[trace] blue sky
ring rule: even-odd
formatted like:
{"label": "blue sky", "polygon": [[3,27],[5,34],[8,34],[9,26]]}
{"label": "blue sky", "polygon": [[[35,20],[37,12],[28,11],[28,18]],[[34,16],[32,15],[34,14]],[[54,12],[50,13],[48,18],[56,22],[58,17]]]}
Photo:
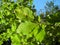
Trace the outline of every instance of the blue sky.
{"label": "blue sky", "polygon": [[[37,10],[38,13],[40,10],[41,8],[44,13],[44,10],[45,12],[44,7],[47,1],[53,1],[51,0],[34,0],[33,3],[34,6],[35,4],[35,7]],[[54,0],[54,4],[56,5],[60,5],[60,0]]]}

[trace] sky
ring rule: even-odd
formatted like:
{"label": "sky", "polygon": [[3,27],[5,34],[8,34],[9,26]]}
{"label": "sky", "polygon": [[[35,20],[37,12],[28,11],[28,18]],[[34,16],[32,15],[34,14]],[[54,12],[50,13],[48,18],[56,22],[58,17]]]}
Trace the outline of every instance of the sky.
{"label": "sky", "polygon": [[[47,1],[53,1],[51,0],[33,0],[33,6],[34,4],[37,11],[38,13],[40,10],[41,8],[43,13],[45,11],[44,7],[45,7]],[[54,0],[54,4],[57,5],[59,5],[60,7],[60,0]]]}

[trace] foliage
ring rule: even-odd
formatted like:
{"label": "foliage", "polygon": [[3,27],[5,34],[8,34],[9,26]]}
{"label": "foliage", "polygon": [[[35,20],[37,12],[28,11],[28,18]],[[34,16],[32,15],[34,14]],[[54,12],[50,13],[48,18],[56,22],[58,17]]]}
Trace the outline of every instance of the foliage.
{"label": "foliage", "polygon": [[46,34],[44,40],[41,42],[45,45],[60,45],[60,11],[59,6],[54,5],[54,2],[51,1],[49,4],[49,1],[46,5],[46,10],[45,8],[46,12],[45,11],[46,14],[44,18],[42,18],[43,21],[46,25],[45,30]]}
{"label": "foliage", "polygon": [[45,7],[49,10],[46,10],[46,14],[45,17],[43,13],[41,14],[39,15],[41,16],[36,16],[35,12],[36,14],[36,10],[35,10],[33,5],[32,7],[32,4],[33,0],[15,0],[17,1],[11,0],[1,0],[0,11],[0,45],[12,45],[10,44],[15,45],[41,45],[45,44],[46,45],[59,45],[60,43],[60,10],[58,10],[58,7],[55,7],[53,2],[47,3],[47,7]]}
{"label": "foliage", "polygon": [[57,12],[59,8],[57,4],[56,6],[53,1],[49,1],[51,2],[47,2],[45,7],[46,13],[46,15],[56,13],[56,10]]}
{"label": "foliage", "polygon": [[[59,45],[60,43],[60,21],[59,16],[60,18],[60,12],[57,12],[51,15],[47,15],[46,20],[47,20],[46,25],[46,37],[45,40],[47,40],[43,42],[47,45]],[[49,39],[49,40],[48,41],[48,39]]]}
{"label": "foliage", "polygon": [[3,0],[2,1],[0,8],[0,45],[9,45],[9,41],[11,41],[11,44],[14,45],[39,45],[41,43],[45,36],[45,25],[44,24],[40,24],[40,17],[36,16],[35,15],[31,6],[32,6],[31,3],[32,5],[32,0],[25,0],[27,1],[23,0],[18,0],[15,2],[11,0],[5,0],[7,1]]}

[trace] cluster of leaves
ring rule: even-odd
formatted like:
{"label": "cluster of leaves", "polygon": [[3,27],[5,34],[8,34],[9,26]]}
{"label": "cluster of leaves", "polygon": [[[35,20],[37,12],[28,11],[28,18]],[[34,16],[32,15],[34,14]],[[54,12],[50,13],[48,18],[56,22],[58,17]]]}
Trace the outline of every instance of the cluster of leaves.
{"label": "cluster of leaves", "polygon": [[60,37],[59,39],[60,35],[60,17],[59,19],[60,15],[60,11],[56,10],[59,8],[57,7],[54,8],[54,4],[52,1],[50,4],[46,4],[50,7],[45,7],[49,9],[46,10],[46,16],[44,17],[43,18],[44,14],[39,15],[41,16],[36,16],[35,13],[36,10],[33,8],[34,6],[32,8],[32,4],[33,0],[15,0],[17,1],[11,0],[1,0],[0,9],[0,45],[9,45],[9,43],[13,45],[44,45],[42,44],[49,45],[59,45],[60,41]]}
{"label": "cluster of leaves", "polygon": [[[8,41],[11,41],[11,44],[14,45],[39,45],[44,38],[45,34],[45,25],[44,24],[40,24],[40,17],[34,15],[34,13],[31,6],[32,2],[32,0],[19,0],[15,2],[11,0],[3,0],[1,1],[0,12],[0,45],[4,44],[2,45],[8,45],[7,40]],[[7,44],[3,43],[6,42]],[[9,40],[9,39],[10,39],[11,40]]]}
{"label": "cluster of leaves", "polygon": [[60,45],[60,11],[59,6],[54,5],[54,2],[50,1],[52,2],[47,3],[45,9],[46,7],[46,14],[45,18],[42,14],[42,17],[41,17],[43,21],[46,25],[45,30],[46,34],[44,40],[42,42],[43,44],[48,45]]}
{"label": "cluster of leaves", "polygon": [[[46,42],[45,40],[46,45],[59,45],[60,43],[60,18],[59,20],[60,16],[60,12],[57,11],[57,12],[51,15],[47,15],[46,20],[47,20],[46,27],[46,40],[45,38]],[[47,40],[48,39],[50,40]]]}

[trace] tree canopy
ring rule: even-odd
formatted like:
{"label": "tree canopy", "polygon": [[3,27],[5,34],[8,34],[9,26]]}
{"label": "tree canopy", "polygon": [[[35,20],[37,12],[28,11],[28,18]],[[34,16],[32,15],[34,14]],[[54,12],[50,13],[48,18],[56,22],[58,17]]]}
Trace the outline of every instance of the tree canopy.
{"label": "tree canopy", "polygon": [[38,16],[36,14],[36,9],[33,8],[35,7],[31,4],[33,4],[33,0],[15,0],[17,1],[11,0],[1,0],[0,3],[1,1],[0,6],[0,45],[59,45],[60,43],[60,13],[59,6],[55,6],[53,2],[47,3],[46,2],[46,7],[45,8],[47,9],[44,15],[44,13],[43,13]]}

